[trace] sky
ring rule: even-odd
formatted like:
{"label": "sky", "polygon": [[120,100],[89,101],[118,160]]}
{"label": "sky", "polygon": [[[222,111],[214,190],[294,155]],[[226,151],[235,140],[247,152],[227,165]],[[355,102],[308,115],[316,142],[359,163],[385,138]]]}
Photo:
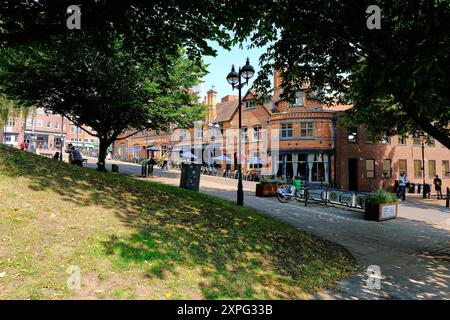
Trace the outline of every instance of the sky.
{"label": "sky", "polygon": [[247,49],[245,43],[242,50],[238,45],[234,47],[229,51],[225,50],[215,43],[210,42],[209,44],[215,49],[217,50],[217,57],[212,57],[208,56],[204,57],[204,62],[210,65],[206,69],[210,72],[204,77],[203,92],[203,96],[206,96],[208,90],[214,85],[217,92],[217,100],[219,101],[223,96],[230,95],[236,95],[239,93],[235,88],[234,92],[231,87],[227,82],[226,77],[231,70],[232,63],[234,64],[237,72],[239,66],[245,65],[247,57],[250,58],[250,63],[255,69],[255,76],[249,81],[249,85],[243,88],[243,95],[250,88],[253,81],[256,77],[256,73],[260,70],[259,63],[259,58],[266,50],[266,48]]}

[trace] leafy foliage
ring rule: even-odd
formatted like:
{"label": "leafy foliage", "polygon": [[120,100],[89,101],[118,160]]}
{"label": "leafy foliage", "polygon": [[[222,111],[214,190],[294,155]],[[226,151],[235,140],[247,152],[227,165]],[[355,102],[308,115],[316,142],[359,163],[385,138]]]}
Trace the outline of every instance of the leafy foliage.
{"label": "leafy foliage", "polygon": [[375,204],[382,204],[395,202],[397,200],[394,194],[393,194],[389,192],[383,188],[378,188],[373,191],[373,193],[368,196],[366,200],[366,203]]}
{"label": "leafy foliage", "polygon": [[0,93],[23,104],[43,107],[65,116],[78,125],[86,125],[93,129],[89,133],[100,138],[100,147],[99,162],[103,162],[107,147],[121,134],[127,130],[157,129],[172,122],[185,127],[203,115],[203,106],[197,104],[196,97],[189,92],[190,87],[198,83],[200,77],[205,74],[202,66],[186,58],[183,52],[179,50],[176,54],[169,56],[169,62],[162,64],[152,59],[137,59],[123,48],[123,42],[115,37],[105,36],[101,42],[96,36],[82,35],[66,38],[54,38],[49,42],[27,46],[6,47],[1,49],[0,66]]}
{"label": "leafy foliage", "polygon": [[[354,105],[347,117],[349,125],[365,123],[374,135],[386,130],[391,134],[401,134],[418,130],[428,133],[450,149],[450,141],[448,125],[450,118],[450,11],[450,1],[424,1],[420,0],[400,1],[345,0],[341,1],[327,0],[282,1],[266,0],[250,6],[246,12],[250,17],[242,23],[242,27],[235,29],[241,40],[250,35],[254,46],[268,46],[268,52],[261,57],[262,68],[254,86],[267,96],[271,94],[269,76],[273,69],[282,71],[283,98],[293,99],[295,91],[307,84],[312,91],[321,92],[321,99],[328,104],[350,103]],[[366,9],[374,3],[381,8],[381,29],[369,30],[366,24],[368,16]]]}

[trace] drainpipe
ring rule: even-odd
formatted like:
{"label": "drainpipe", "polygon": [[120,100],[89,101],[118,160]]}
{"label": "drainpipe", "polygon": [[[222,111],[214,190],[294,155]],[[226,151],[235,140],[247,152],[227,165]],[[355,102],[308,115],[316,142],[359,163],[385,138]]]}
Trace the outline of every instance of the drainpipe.
{"label": "drainpipe", "polygon": [[[336,137],[337,129],[337,116],[335,115],[332,120],[333,130],[333,158],[334,162],[333,185],[336,189],[337,187],[337,159],[336,155],[337,135]],[[330,177],[331,175],[331,170],[330,172]]]}

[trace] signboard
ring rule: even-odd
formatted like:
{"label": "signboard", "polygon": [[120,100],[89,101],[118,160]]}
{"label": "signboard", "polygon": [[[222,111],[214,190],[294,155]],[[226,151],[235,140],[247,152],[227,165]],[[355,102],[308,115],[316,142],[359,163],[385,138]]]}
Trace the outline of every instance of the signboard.
{"label": "signboard", "polygon": [[391,205],[387,205],[382,207],[381,212],[381,220],[390,219],[395,218],[397,214],[397,205],[395,204]]}

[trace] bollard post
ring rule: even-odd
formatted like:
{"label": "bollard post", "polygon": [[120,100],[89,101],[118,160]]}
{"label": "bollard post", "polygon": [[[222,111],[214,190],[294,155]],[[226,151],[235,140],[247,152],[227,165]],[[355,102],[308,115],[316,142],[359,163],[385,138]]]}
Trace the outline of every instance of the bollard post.
{"label": "bollard post", "polygon": [[305,188],[305,208],[307,206],[308,196],[309,196],[308,191],[309,190]]}
{"label": "bollard post", "polygon": [[449,200],[450,194],[450,190],[448,186],[446,189],[447,190],[446,199],[446,206],[448,209],[449,205],[450,199]]}

